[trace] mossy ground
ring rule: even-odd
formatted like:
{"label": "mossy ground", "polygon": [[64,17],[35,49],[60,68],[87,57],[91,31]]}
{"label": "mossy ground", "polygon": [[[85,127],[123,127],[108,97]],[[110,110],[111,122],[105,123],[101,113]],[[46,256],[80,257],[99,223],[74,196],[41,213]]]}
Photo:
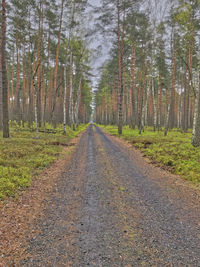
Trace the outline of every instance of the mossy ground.
{"label": "mossy ground", "polygon": [[[151,159],[153,162],[157,163],[162,166],[167,166],[168,170],[176,174],[181,175],[185,179],[191,181],[196,184],[200,185],[200,147],[196,148],[192,146],[191,141],[192,135],[190,130],[188,133],[182,133],[176,129],[169,132],[167,136],[165,137],[162,131],[158,132],[154,132],[151,128],[146,128],[144,132],[140,135],[137,129],[134,130],[129,128],[127,125],[123,129],[123,133],[120,138],[124,139],[133,144],[134,146],[142,151],[144,155]],[[103,129],[113,135],[118,136],[117,126],[104,126],[98,125]]]}
{"label": "mossy ground", "polygon": [[61,126],[54,130],[50,125],[46,125],[46,128],[41,130],[49,131],[53,131],[54,133],[39,132],[39,139],[35,139],[35,132],[30,130],[25,126],[24,128],[17,126],[15,123],[10,130],[10,139],[4,139],[0,136],[0,200],[3,200],[8,197],[17,197],[20,191],[31,185],[33,176],[37,175],[42,169],[48,166],[57,159],[62,150],[64,145],[68,143],[74,137],[85,129],[88,125],[83,125],[79,126],[76,131],[73,131],[69,128],[67,128],[67,134],[63,136],[63,127]]}

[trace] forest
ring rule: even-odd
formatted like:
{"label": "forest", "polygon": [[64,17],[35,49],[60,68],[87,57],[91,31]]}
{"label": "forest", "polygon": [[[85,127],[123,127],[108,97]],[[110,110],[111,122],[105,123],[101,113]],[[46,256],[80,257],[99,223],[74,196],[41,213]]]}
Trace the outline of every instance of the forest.
{"label": "forest", "polygon": [[40,170],[56,160],[61,150],[61,146],[67,145],[70,139],[85,129],[90,119],[92,110],[91,106],[92,96],[90,65],[91,52],[88,46],[85,27],[81,22],[85,18],[86,1],[46,1],[42,0],[36,1],[29,0],[25,1],[13,0],[9,1],[2,1],[1,20],[0,95],[0,129],[5,137],[0,139],[0,153],[1,157],[0,170],[0,199],[10,196],[14,196],[19,189],[28,187],[31,183],[31,177]]}
{"label": "forest", "polygon": [[[12,0],[7,2],[7,31],[2,29],[2,40],[6,37],[6,49],[2,46],[2,66],[3,64],[3,53],[6,57],[7,79],[7,85],[2,76],[3,86],[7,87],[9,119],[11,124],[16,123],[19,127],[27,124],[29,128],[32,127],[39,128],[47,123],[51,124],[55,129],[58,124],[71,125],[74,129],[81,122],[85,123],[89,121],[91,110],[90,104],[91,100],[91,88],[89,78],[89,72],[90,68],[89,63],[90,52],[87,47],[83,32],[84,28],[80,26],[85,7],[85,1],[80,1],[76,4],[72,1],[68,3],[64,0],[59,3],[56,1],[20,1]],[[2,127],[2,103],[1,108],[0,127]],[[3,103],[6,103],[6,95]],[[8,136],[9,132],[4,134]]]}
{"label": "forest", "polygon": [[[104,64],[100,81],[97,89],[95,93],[95,120],[101,124],[118,124],[118,133],[121,134],[123,125],[128,125],[133,129],[138,128],[140,133],[145,130],[145,126],[152,126],[154,131],[164,130],[164,134],[167,135],[168,130],[177,129],[184,133],[192,128],[192,143],[195,147],[200,145],[200,126],[199,115],[200,111],[199,96],[199,62],[200,58],[199,15],[199,1],[169,1],[151,4],[152,0],[147,3],[147,7],[139,1],[112,1],[108,10],[105,0],[104,2],[106,9],[99,19],[106,29],[106,31],[113,31],[115,34],[109,60]],[[109,24],[111,18],[113,23]]]}
{"label": "forest", "polygon": [[138,267],[185,266],[198,267],[200,262],[200,83],[200,0],[15,0],[2,0],[0,10],[0,212],[0,267],[35,267],[39,266],[72,267],[95,266],[108,267]]}
{"label": "forest", "polygon": [[[0,188],[1,198],[15,194],[19,188],[28,186],[34,173],[53,162],[70,139],[86,129],[90,120],[110,134],[120,136],[141,150],[151,161],[198,184],[200,177],[199,173],[200,119],[200,17],[199,11],[200,2],[196,0],[188,1],[182,0],[176,1],[166,0],[162,2],[148,1],[104,0],[94,3],[84,0],[71,0],[51,1],[41,0],[27,1],[11,0],[2,2],[1,22],[0,127],[4,137],[1,141],[1,175]],[[39,146],[32,150],[31,144]]]}

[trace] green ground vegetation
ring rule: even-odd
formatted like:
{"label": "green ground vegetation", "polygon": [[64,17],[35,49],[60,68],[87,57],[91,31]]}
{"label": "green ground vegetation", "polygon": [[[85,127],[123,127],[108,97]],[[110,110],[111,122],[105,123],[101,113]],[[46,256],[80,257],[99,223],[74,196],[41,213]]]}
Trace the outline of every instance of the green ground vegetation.
{"label": "green ground vegetation", "polygon": [[[146,157],[150,158],[152,162],[156,163],[161,166],[165,166],[173,173],[180,175],[185,179],[191,181],[199,186],[200,184],[200,147],[194,148],[191,143],[191,131],[187,133],[183,133],[175,129],[169,132],[167,136],[164,136],[162,131],[158,132],[154,132],[151,128],[146,128],[144,132],[140,135],[137,129],[134,130],[129,128],[127,125],[123,129],[123,134],[119,137],[126,140],[131,143],[137,148],[141,150]],[[117,126],[105,126],[97,125],[101,128],[113,135],[118,136]]]}
{"label": "green ground vegetation", "polygon": [[39,139],[35,139],[34,125],[32,130],[25,126],[24,129],[13,123],[10,133],[11,137],[7,139],[0,138],[0,200],[4,200],[9,197],[17,197],[21,191],[31,185],[33,177],[39,174],[42,169],[48,166],[58,158],[63,149],[65,144],[69,143],[70,140],[85,129],[88,125],[80,125],[75,132],[68,128],[67,129],[67,134],[63,136],[63,127],[61,126],[56,129],[47,124],[45,128],[40,128]]}

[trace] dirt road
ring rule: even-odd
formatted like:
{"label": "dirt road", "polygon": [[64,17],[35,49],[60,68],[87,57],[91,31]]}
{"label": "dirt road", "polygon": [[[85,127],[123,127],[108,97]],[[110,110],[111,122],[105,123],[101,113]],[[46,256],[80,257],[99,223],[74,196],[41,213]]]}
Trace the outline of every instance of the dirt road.
{"label": "dirt road", "polygon": [[91,125],[81,138],[73,159],[70,169],[65,170],[44,205],[44,213],[30,231],[32,233],[22,245],[25,249],[24,258],[12,266],[54,266],[58,267],[65,266],[79,267],[92,266],[114,267],[163,266],[200,266],[200,205],[199,192],[189,187],[187,183],[182,180],[150,165],[141,157],[140,153],[129,147],[122,141],[117,141],[116,138],[105,135],[100,129]]}

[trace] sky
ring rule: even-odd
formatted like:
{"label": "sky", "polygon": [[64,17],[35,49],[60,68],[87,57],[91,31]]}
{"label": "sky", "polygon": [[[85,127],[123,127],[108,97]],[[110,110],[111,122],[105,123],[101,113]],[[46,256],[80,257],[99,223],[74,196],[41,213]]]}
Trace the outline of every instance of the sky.
{"label": "sky", "polygon": [[[92,83],[93,87],[97,87],[98,81],[101,75],[101,73],[100,69],[103,64],[109,57],[109,51],[111,47],[111,45],[109,41],[99,33],[94,33],[89,40],[89,45],[90,49],[94,51],[92,54],[91,62],[91,66],[92,70],[91,71],[94,76],[92,79]],[[88,0],[89,6],[91,6],[87,9],[88,15],[89,13],[87,25],[88,24],[88,29],[93,29],[96,22],[96,18],[97,18],[99,14],[94,13],[94,9],[91,7],[97,8],[101,6],[101,0]]]}

